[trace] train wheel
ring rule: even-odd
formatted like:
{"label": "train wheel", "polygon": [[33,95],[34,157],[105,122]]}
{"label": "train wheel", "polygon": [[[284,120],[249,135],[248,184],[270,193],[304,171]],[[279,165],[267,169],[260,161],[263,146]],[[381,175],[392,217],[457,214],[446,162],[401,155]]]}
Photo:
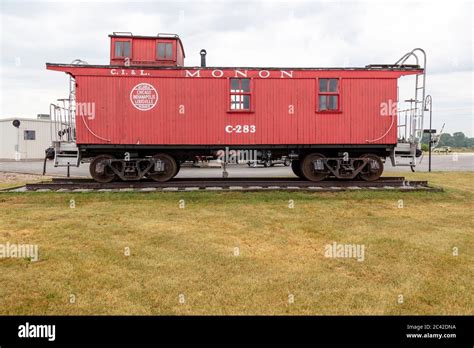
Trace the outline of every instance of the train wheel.
{"label": "train wheel", "polygon": [[90,174],[94,180],[100,183],[108,183],[114,180],[116,176],[112,169],[108,166],[107,166],[105,162],[110,159],[114,159],[114,157],[110,155],[99,155],[94,158],[91,162],[89,168]]}
{"label": "train wheel", "polygon": [[298,177],[302,179],[304,179],[304,177],[301,171],[300,162],[299,160],[294,160],[292,161],[291,162],[291,167],[294,174]]}
{"label": "train wheel", "polygon": [[175,174],[174,173],[173,178],[179,173],[181,165],[180,161],[176,161],[176,164],[177,168]]}
{"label": "train wheel", "polygon": [[300,165],[301,167],[301,171],[303,175],[307,180],[314,181],[322,181],[328,176],[328,172],[324,169],[320,169],[316,170],[314,164],[315,160],[320,160],[326,158],[321,154],[313,153],[306,156],[303,160]]}
{"label": "train wheel", "polygon": [[366,154],[360,157],[363,158],[367,158],[370,160],[360,173],[359,175],[362,180],[369,181],[374,181],[378,179],[379,179],[383,172],[384,168],[383,163],[380,157],[376,155],[372,154]]}
{"label": "train wheel", "polygon": [[153,156],[153,158],[160,160],[164,163],[164,171],[155,172],[153,167],[148,174],[148,175],[152,180],[160,182],[164,182],[169,180],[175,176],[178,171],[178,167],[176,162],[173,157],[172,157],[167,154],[161,153]]}

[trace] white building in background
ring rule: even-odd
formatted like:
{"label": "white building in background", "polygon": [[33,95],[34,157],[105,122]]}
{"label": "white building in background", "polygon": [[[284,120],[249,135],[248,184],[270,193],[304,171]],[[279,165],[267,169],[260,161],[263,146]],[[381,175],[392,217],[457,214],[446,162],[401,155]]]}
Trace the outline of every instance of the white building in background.
{"label": "white building in background", "polygon": [[[21,160],[44,159],[46,149],[51,146],[51,129],[48,115],[38,115],[38,119],[16,118],[0,119],[0,159],[17,160]],[[13,126],[13,120],[19,120],[20,124],[19,129]]]}

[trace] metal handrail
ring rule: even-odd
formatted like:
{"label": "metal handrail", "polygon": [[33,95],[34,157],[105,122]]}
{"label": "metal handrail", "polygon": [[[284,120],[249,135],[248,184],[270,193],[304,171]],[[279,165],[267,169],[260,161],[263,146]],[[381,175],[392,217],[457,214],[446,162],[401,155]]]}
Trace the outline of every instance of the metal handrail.
{"label": "metal handrail", "polygon": [[90,64],[86,61],[79,59],[74,59],[71,63],[71,65],[88,65]]}
{"label": "metal handrail", "polygon": [[170,33],[158,33],[157,36],[159,38],[166,38],[164,37],[173,38],[179,38],[179,35]]}
{"label": "metal handrail", "polygon": [[[423,73],[421,74],[416,74],[415,81],[415,95],[413,113],[410,121],[413,121],[413,126],[410,130],[410,137],[414,143],[419,143],[423,135],[423,120],[424,116],[425,102],[426,70],[426,61],[427,63],[426,52],[420,48],[416,48],[402,56],[395,64],[396,65],[402,66],[409,58],[413,57],[415,60],[417,65],[419,65],[420,61],[418,54],[421,53],[422,57],[423,64],[421,67]],[[419,90],[422,90],[421,95],[421,99],[419,94]],[[420,75],[421,75],[421,82],[420,79]],[[417,104],[422,104],[420,106]]]}
{"label": "metal handrail", "polygon": [[119,32],[113,32],[113,35],[124,35],[124,34],[126,35],[133,36],[132,32],[123,32],[117,31]]}
{"label": "metal handrail", "polygon": [[[398,115],[399,123],[397,127],[399,142],[412,144],[409,156],[412,158],[411,162],[412,170],[416,163],[416,152],[420,145],[423,135],[424,114],[426,107],[425,95],[426,91],[426,67],[427,61],[426,52],[420,48],[416,48],[403,55],[400,59],[396,61],[394,65],[400,67],[404,66],[409,59],[414,59],[416,64],[420,67],[421,72],[415,74],[415,88],[414,99],[404,100],[410,103],[409,107],[405,109],[398,109]],[[404,117],[404,123],[400,122]]]}

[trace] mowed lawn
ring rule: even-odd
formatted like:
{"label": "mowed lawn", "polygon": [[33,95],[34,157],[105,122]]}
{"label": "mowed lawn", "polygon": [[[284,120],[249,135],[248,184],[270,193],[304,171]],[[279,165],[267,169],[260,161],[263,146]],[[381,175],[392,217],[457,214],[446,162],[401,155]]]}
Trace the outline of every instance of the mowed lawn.
{"label": "mowed lawn", "polygon": [[[244,193],[240,192],[94,193],[0,193],[0,244],[38,244],[40,261],[11,258],[0,259],[0,314],[63,314],[67,315],[108,314],[180,315],[185,314],[285,314],[305,315],[360,314],[474,314],[474,231],[473,224],[474,172],[458,173],[426,173],[406,174],[409,179],[427,180],[445,188],[445,192],[380,192],[366,191],[331,193],[275,192]],[[333,243],[363,245],[365,249],[364,261],[360,262],[353,258],[325,258],[325,245]],[[76,208],[70,208],[73,199]]]}

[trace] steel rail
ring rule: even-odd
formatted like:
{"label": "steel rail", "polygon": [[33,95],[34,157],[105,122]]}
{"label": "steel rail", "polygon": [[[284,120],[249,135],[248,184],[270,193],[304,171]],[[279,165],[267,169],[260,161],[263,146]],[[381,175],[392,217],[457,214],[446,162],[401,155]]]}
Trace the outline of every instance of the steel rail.
{"label": "steel rail", "polygon": [[46,182],[27,184],[25,189],[29,191],[47,190],[52,191],[99,191],[97,190],[118,191],[162,191],[215,190],[234,190],[257,191],[262,190],[266,191],[275,190],[304,190],[317,191],[326,190],[330,191],[345,190],[370,189],[403,189],[407,190],[424,189],[422,190],[431,189],[426,181],[406,181],[404,177],[384,177],[372,182],[364,181],[326,180],[319,182],[314,182],[293,178],[232,178],[228,179],[218,178],[213,179],[203,178],[176,179],[166,182],[144,181],[113,182],[102,184],[89,179],[68,178],[55,178],[50,182]]}

